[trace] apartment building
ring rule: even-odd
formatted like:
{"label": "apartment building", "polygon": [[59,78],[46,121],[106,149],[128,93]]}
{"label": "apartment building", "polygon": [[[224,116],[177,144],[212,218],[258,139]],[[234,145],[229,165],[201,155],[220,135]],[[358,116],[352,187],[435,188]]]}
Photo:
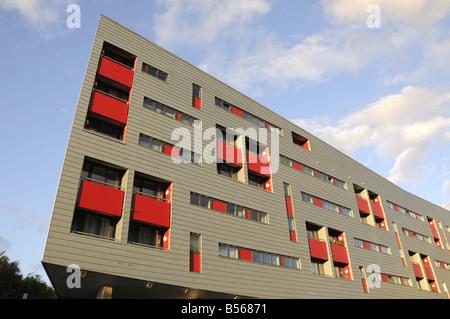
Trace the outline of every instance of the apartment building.
{"label": "apartment building", "polygon": [[316,137],[185,61],[108,18],[101,15],[95,36],[73,121],[48,232],[42,263],[56,291],[61,298],[256,298],[289,299],[310,298],[450,298],[450,212],[405,191]]}

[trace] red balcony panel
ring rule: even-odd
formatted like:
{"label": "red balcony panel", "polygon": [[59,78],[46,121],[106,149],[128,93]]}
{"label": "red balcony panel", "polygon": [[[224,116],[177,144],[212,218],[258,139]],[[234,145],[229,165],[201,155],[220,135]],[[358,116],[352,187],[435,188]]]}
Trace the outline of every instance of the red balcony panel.
{"label": "red balcony panel", "polygon": [[97,91],[93,91],[92,95],[90,107],[90,111],[125,125],[127,121],[128,109],[128,104],[122,101],[101,93]]}
{"label": "red balcony panel", "polygon": [[133,206],[132,219],[138,221],[144,222],[150,224],[168,228],[170,225],[170,212],[171,204],[167,201],[145,196],[137,194],[133,194]]}
{"label": "red balcony panel", "polygon": [[190,253],[190,271],[196,272],[200,272],[200,254],[198,253]]}
{"label": "red balcony panel", "polygon": [[163,249],[169,249],[169,239],[170,229],[168,228],[164,234],[163,237]]}
{"label": "red balcony panel", "polygon": [[245,260],[252,261],[253,259],[253,253],[250,251],[242,249],[240,249],[239,252],[240,255],[239,256],[240,259]]}
{"label": "red balcony panel", "polygon": [[229,144],[218,141],[217,144],[217,155],[218,159],[222,160],[225,162],[233,164],[238,166],[242,166],[242,154],[240,149]]}
{"label": "red balcony panel", "polygon": [[201,108],[201,100],[197,97],[193,96],[192,99],[192,106],[195,108],[200,110]]}
{"label": "red balcony panel", "polygon": [[358,208],[359,210],[364,212],[368,214],[370,214],[370,210],[369,206],[368,201],[358,196],[356,196],[357,204],[358,204]]}
{"label": "red balcony panel", "polygon": [[173,147],[169,145],[164,145],[164,147],[163,152],[168,155],[173,156],[178,158],[179,156],[179,149]]}
{"label": "red balcony panel", "polygon": [[248,168],[250,171],[255,172],[261,175],[263,175],[270,178],[271,177],[270,168],[270,162],[266,159],[268,158],[263,158],[255,154],[247,152],[247,158]]}
{"label": "red balcony panel", "polygon": [[309,246],[310,253],[311,257],[320,259],[324,260],[328,260],[328,255],[326,243],[323,241],[311,238],[308,238]]}
{"label": "red balcony panel", "polygon": [[383,282],[389,282],[388,276],[385,274],[381,274],[382,283]]}
{"label": "red balcony panel", "polygon": [[416,278],[424,278],[424,277],[420,264],[415,263],[411,263],[413,268],[414,274]]}
{"label": "red balcony panel", "polygon": [[430,280],[434,281],[435,279],[433,272],[431,267],[424,267],[426,276],[428,281],[429,280]]}
{"label": "red balcony panel", "polygon": [[239,109],[235,108],[237,107],[232,107],[232,109],[231,109],[233,114],[237,115],[241,117],[243,117],[243,112]]}
{"label": "red balcony panel", "polygon": [[319,198],[314,198],[313,201],[314,201],[314,205],[321,207],[323,207],[322,200],[318,199]]}
{"label": "red balcony panel", "polygon": [[212,200],[212,209],[218,211],[224,212],[225,214],[226,210],[226,203],[221,202],[214,200]]}
{"label": "red balcony panel", "polygon": [[371,249],[370,245],[371,244],[367,242],[363,242],[363,247],[366,249],[370,250]]}
{"label": "red balcony panel", "polygon": [[375,203],[371,203],[372,210],[375,216],[379,218],[384,219],[384,214],[381,206]]}
{"label": "red balcony panel", "polygon": [[293,168],[298,169],[296,170],[302,171],[302,165],[296,162],[293,162]]}
{"label": "red balcony panel", "polygon": [[109,59],[102,56],[99,63],[98,73],[103,76],[122,84],[130,88],[132,87],[133,78],[134,72],[133,70]]}
{"label": "red balcony panel", "polygon": [[83,180],[81,183],[77,205],[78,207],[94,211],[108,214],[116,216],[122,216],[122,209],[124,192],[122,190],[112,187],[89,181]]}
{"label": "red balcony panel", "polygon": [[289,196],[285,196],[285,200],[286,204],[287,214],[289,217],[293,217],[293,211],[291,197]]}
{"label": "red balcony panel", "polygon": [[347,251],[345,246],[333,243],[331,243],[331,248],[333,256],[333,260],[336,262],[342,263],[345,264],[349,264],[348,256]]}

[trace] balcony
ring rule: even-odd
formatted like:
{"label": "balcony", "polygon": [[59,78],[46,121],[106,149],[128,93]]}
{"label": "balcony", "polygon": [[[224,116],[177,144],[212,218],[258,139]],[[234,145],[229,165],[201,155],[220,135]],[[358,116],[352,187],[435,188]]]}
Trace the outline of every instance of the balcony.
{"label": "balcony", "polygon": [[229,144],[225,143],[221,141],[217,141],[217,158],[222,161],[236,166],[242,167],[242,154],[240,149]]}
{"label": "balcony", "polygon": [[77,207],[83,208],[89,210],[103,213],[120,217],[122,214],[122,209],[124,192],[120,189],[110,186],[82,179],[78,198]]}
{"label": "balcony", "polygon": [[384,220],[385,219],[382,207],[378,204],[372,202],[371,204],[372,210],[374,214],[374,216]]}
{"label": "balcony", "polygon": [[310,238],[308,238],[309,248],[310,252],[310,256],[313,258],[317,258],[323,260],[328,260],[328,255],[326,242],[322,241],[318,239]]}
{"label": "balcony", "polygon": [[132,86],[133,77],[134,73],[133,69],[105,57],[101,57],[99,64],[98,70],[98,74],[99,74],[114,81],[124,85],[129,88],[133,87]]}
{"label": "balcony", "polygon": [[[371,213],[370,210],[369,206],[368,201],[358,196],[356,196],[357,203],[358,207],[359,210],[365,212],[365,213],[369,214]],[[384,217],[383,218],[384,220]]]}
{"label": "balcony", "polygon": [[249,170],[265,177],[269,178],[271,177],[270,168],[270,163],[267,158],[263,158],[255,154],[248,152],[247,153],[247,158],[248,168]]}
{"label": "balcony", "polygon": [[128,107],[128,103],[105,94],[98,91],[93,91],[90,105],[89,110],[94,113],[110,119],[123,125],[123,126],[127,123]]}
{"label": "balcony", "polygon": [[337,262],[345,264],[349,264],[348,256],[346,248],[344,245],[333,243],[331,243],[331,247],[333,258],[334,261]]}
{"label": "balcony", "polygon": [[133,194],[132,215],[133,220],[142,222],[162,227],[168,228],[170,225],[170,213],[171,205],[169,201],[162,199],[147,196],[135,193]]}

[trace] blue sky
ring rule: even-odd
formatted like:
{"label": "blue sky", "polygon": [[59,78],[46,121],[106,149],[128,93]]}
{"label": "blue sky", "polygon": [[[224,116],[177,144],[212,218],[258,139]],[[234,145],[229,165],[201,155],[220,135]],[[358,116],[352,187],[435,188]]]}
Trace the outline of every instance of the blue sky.
{"label": "blue sky", "polygon": [[[104,14],[202,69],[322,139],[406,190],[435,204],[450,209],[450,34],[450,0],[303,0],[193,0],[139,1],[99,0],[95,1],[55,0],[0,0],[1,98],[3,124],[0,128],[0,162],[3,168],[3,181],[0,185],[0,251],[5,250],[10,259],[19,261],[22,274],[35,273],[47,280],[40,262],[73,116],[99,16]],[[66,7],[72,3],[79,4],[81,11],[81,28],[68,29]],[[375,12],[366,10],[371,2],[379,6],[380,28],[369,28],[366,20]]]}

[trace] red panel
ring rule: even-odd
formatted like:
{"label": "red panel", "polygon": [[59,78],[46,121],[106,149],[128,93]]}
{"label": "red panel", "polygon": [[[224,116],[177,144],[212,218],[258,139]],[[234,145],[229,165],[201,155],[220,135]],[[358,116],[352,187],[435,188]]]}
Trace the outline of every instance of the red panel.
{"label": "red panel", "polygon": [[368,201],[358,196],[356,196],[357,204],[358,204],[358,208],[359,210],[367,213],[370,214],[370,210],[369,206]]}
{"label": "red panel", "polygon": [[431,267],[424,267],[427,279],[428,280],[433,280],[434,282],[435,278]]}
{"label": "red panel", "polygon": [[366,293],[368,293],[368,289],[367,284],[365,279],[362,279],[363,292],[364,291]]}
{"label": "red panel", "polygon": [[193,96],[192,99],[192,106],[195,108],[200,110],[201,108],[201,100],[197,97]]}
{"label": "red panel", "polygon": [[111,119],[125,125],[127,121],[128,109],[128,104],[124,102],[96,91],[92,92],[92,97],[90,107],[90,111],[94,113],[98,114]]}
{"label": "red panel", "polygon": [[287,211],[287,215],[291,217],[293,217],[293,211],[292,206],[291,197],[287,196],[285,196],[286,207]]}
{"label": "red panel", "polygon": [[251,171],[256,172],[260,174],[270,178],[271,177],[270,170],[270,162],[266,159],[264,157],[264,159],[257,155],[252,153],[247,152],[247,156],[248,168]]}
{"label": "red panel", "polygon": [[430,230],[431,230],[433,237],[434,238],[436,239],[440,239],[439,236],[438,232],[435,226],[435,222],[433,221],[429,221]]}
{"label": "red panel", "polygon": [[333,256],[333,260],[336,262],[347,264],[349,263],[346,247],[342,245],[331,243],[331,248]]}
{"label": "red panel", "polygon": [[165,249],[169,249],[169,237],[170,229],[167,229],[165,233],[164,232],[163,241],[163,248]]}
{"label": "red panel", "polygon": [[424,278],[422,270],[419,264],[415,263],[411,263],[414,271],[415,277],[420,278]]}
{"label": "red panel", "polygon": [[98,74],[99,74],[131,88],[133,79],[134,72],[133,70],[102,56],[99,63]]}
{"label": "red panel", "polygon": [[214,200],[212,202],[212,209],[215,210],[220,211],[225,213],[226,211],[226,205],[225,203]]}
{"label": "red panel", "polygon": [[173,147],[168,145],[164,145],[164,150],[163,150],[165,154],[176,157],[179,157],[179,149]]}
{"label": "red panel", "polygon": [[324,260],[328,260],[328,256],[326,244],[324,241],[316,240],[318,239],[308,238],[310,253],[311,257],[320,259]]}
{"label": "red panel", "polygon": [[381,278],[383,282],[389,282],[388,277],[386,274],[381,274]]}
{"label": "red panel", "polygon": [[321,207],[323,206],[322,203],[322,201],[320,199],[316,198],[314,198],[314,205]]}
{"label": "red panel", "polygon": [[234,164],[238,166],[242,166],[242,154],[240,149],[229,144],[218,141],[217,144],[217,157],[222,160],[229,163]]}
{"label": "red panel", "polygon": [[290,240],[294,242],[298,241],[296,239],[296,235],[294,231],[289,231]]}
{"label": "red panel", "polygon": [[363,246],[365,249],[369,249],[370,251],[371,248],[369,243],[367,242],[363,242]]}
{"label": "red panel", "polygon": [[87,209],[112,215],[118,216],[122,216],[122,211],[123,197],[124,193],[122,190],[93,182],[85,180],[84,179],[81,183],[77,205],[78,207]]}
{"label": "red panel", "polygon": [[200,272],[200,254],[196,253],[190,253],[190,271],[196,272]]}
{"label": "red panel", "polygon": [[302,165],[296,162],[293,162],[293,168],[297,169],[298,170],[302,171]]}
{"label": "red panel", "polygon": [[234,107],[232,107],[232,113],[241,117],[243,116],[243,114],[241,110]]}
{"label": "red panel", "polygon": [[393,204],[393,209],[397,211],[399,211],[398,206]]}
{"label": "red panel", "polygon": [[371,203],[372,210],[375,216],[380,218],[383,219],[385,218],[384,215],[382,208],[380,205],[373,203]]}
{"label": "red panel", "polygon": [[253,256],[252,252],[247,250],[241,249],[239,251],[240,255],[239,259],[251,261],[253,260]]}
{"label": "red panel", "polygon": [[133,206],[132,219],[150,224],[156,225],[169,228],[170,224],[170,210],[171,206],[170,202],[137,194],[133,194]]}

